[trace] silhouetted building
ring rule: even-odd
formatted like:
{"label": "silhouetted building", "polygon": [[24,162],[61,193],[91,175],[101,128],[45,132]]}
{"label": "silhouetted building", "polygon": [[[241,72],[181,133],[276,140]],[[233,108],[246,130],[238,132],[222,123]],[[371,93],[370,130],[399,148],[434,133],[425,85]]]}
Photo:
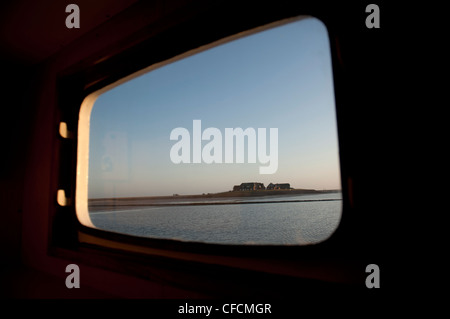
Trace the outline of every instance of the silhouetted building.
{"label": "silhouetted building", "polygon": [[265,188],[264,184],[262,183],[250,182],[252,183],[242,183],[239,190],[241,191],[258,190],[264,190]]}
{"label": "silhouetted building", "polygon": [[267,190],[287,190],[291,189],[290,184],[288,183],[279,183],[275,184],[271,183],[267,186]]}

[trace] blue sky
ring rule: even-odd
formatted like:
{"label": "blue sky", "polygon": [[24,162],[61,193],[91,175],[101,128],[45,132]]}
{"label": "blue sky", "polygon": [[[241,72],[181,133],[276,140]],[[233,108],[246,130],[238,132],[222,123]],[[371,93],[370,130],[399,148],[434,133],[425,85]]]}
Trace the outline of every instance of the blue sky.
{"label": "blue sky", "polygon": [[[113,197],[194,194],[225,191],[242,182],[287,182],[296,188],[332,189],[340,187],[340,180],[335,109],[329,42],[325,26],[316,18],[307,18],[235,40],[165,66],[133,79],[101,95],[93,106],[90,122],[89,180],[89,197]],[[193,120],[201,120],[203,130],[209,127],[218,128],[224,136],[224,128],[278,128],[278,169],[275,174],[259,175],[260,163],[206,164],[174,164],[170,158],[170,149],[177,141],[170,141],[170,133],[174,128],[183,127],[190,131],[192,139]]]}

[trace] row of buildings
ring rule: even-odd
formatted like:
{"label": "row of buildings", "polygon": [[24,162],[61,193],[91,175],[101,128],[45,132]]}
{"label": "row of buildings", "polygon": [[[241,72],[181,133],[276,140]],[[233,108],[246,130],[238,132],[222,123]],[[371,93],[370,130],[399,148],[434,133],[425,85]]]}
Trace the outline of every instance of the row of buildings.
{"label": "row of buildings", "polygon": [[263,183],[253,182],[249,182],[251,183],[241,183],[240,185],[236,185],[233,187],[233,191],[240,191],[261,190],[287,190],[291,189],[290,184],[288,183],[275,183],[277,184],[270,183],[266,188]]}

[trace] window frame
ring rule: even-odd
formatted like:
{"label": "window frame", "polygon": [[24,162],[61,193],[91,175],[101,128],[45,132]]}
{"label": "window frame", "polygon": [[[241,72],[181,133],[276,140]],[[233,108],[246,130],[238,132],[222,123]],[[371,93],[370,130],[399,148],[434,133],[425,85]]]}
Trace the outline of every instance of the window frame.
{"label": "window frame", "polygon": [[[343,257],[350,251],[358,222],[354,215],[351,179],[349,174],[347,157],[343,143],[341,112],[347,94],[343,86],[345,78],[337,40],[340,31],[333,19],[319,8],[298,6],[278,9],[273,12],[266,10],[264,14],[248,18],[249,9],[245,9],[231,22],[213,9],[193,15],[174,24],[166,22],[154,32],[144,30],[141,40],[132,39],[126,45],[120,44],[109,52],[100,52],[61,72],[57,79],[58,99],[58,122],[66,122],[73,138],[60,138],[55,148],[54,163],[59,169],[55,177],[55,190],[64,189],[68,197],[76,200],[76,192],[78,125],[80,107],[86,97],[137,72],[141,72],[158,63],[162,63],[217,41],[257,28],[263,28],[268,24],[305,15],[312,16],[322,21],[327,28],[330,43],[338,133],[339,154],[343,203],[340,224],[326,241],[310,245],[295,246],[259,245],[255,246],[214,244],[210,243],[184,242],[168,239],[143,238],[86,227],[78,221],[74,203],[65,206],[55,205],[53,213],[50,250],[51,255],[66,257],[111,270],[149,279],[156,277],[163,282],[191,288],[195,285],[191,278],[193,271],[198,278],[215,271],[220,271],[224,278],[234,278],[235,274],[257,282],[262,274],[271,278],[288,282],[295,280],[352,284],[364,282],[355,272],[366,263],[362,262],[354,263]],[[215,291],[211,284],[199,289],[208,292]],[[183,274],[179,279],[173,280],[174,273]],[[188,42],[188,34],[198,34]],[[209,31],[204,31],[207,24]],[[233,11],[232,6],[226,9]]]}

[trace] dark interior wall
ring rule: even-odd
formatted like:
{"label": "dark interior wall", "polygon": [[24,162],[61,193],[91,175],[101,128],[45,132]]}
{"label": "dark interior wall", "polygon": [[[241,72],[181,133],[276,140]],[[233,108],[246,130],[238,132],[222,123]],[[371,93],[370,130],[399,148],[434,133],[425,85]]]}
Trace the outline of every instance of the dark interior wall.
{"label": "dark interior wall", "polygon": [[3,74],[7,80],[3,82],[2,87],[2,122],[0,131],[2,143],[2,150],[0,159],[1,199],[2,223],[0,223],[0,244],[4,253],[1,260],[10,262],[19,260],[20,246],[21,223],[24,171],[27,151],[29,143],[30,126],[32,125],[32,108],[26,106],[32,98],[30,96],[30,83],[29,79],[23,79],[23,73],[27,71],[20,65],[15,64],[14,61],[1,60],[5,62],[3,70]]}

